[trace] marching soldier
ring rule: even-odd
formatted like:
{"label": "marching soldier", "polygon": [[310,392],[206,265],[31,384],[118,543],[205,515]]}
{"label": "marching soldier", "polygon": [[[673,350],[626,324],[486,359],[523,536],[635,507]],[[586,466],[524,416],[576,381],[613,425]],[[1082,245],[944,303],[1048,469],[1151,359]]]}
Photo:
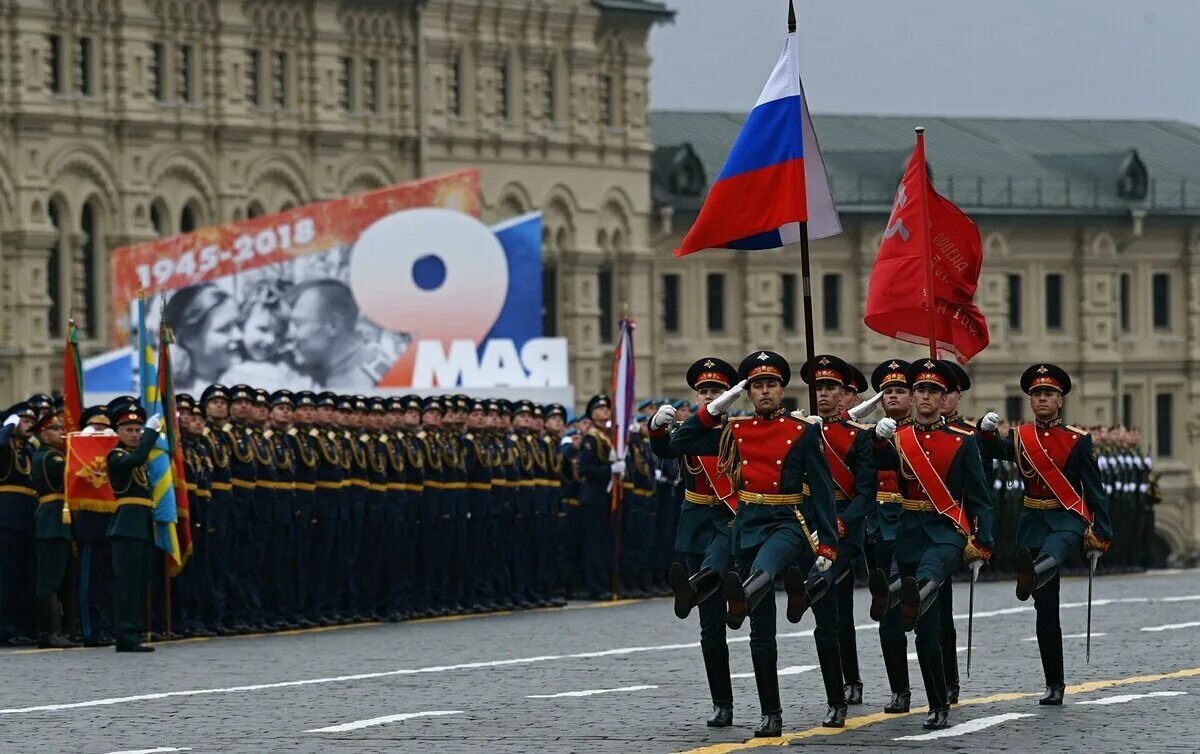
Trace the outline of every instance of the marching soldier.
{"label": "marching soldier", "polygon": [[[649,435],[653,453],[663,460],[682,461],[685,490],[673,549],[684,554],[687,563],[671,562],[668,579],[674,595],[676,617],[684,619],[699,605],[700,643],[714,712],[707,722],[708,727],[727,727],[733,724],[733,697],[726,630],[726,611],[723,595],[718,594],[724,574],[731,565],[730,537],[734,522],[733,510],[716,494],[714,483],[723,484],[723,478],[716,470],[716,456],[688,456],[671,446],[670,432],[677,428],[673,423],[678,409],[665,403],[648,422]],[[686,383],[695,391],[700,410],[733,386],[737,379],[737,370],[721,359],[706,357],[695,362],[686,372]]]}
{"label": "marching soldier", "polygon": [[[923,727],[933,731],[947,727],[949,704],[941,652],[939,612],[930,610],[947,575],[958,567],[959,557],[973,566],[988,559],[992,546],[990,497],[984,480],[980,453],[972,433],[948,426],[940,414],[944,394],[955,385],[954,372],[943,362],[923,358],[908,367],[907,380],[914,397],[915,413],[913,424],[897,429],[897,421],[885,417],[875,426],[876,437],[895,441],[892,451],[879,456],[880,468],[898,469],[903,511],[900,517],[894,558],[902,579],[900,587],[901,617],[906,631],[916,629],[916,649],[930,707]],[[871,592],[876,605],[887,605],[890,596],[873,579]]]}
{"label": "marching soldier", "polygon": [[[898,607],[901,583],[899,570],[894,561],[895,541],[903,509],[897,469],[876,468],[875,504],[868,510],[867,537],[875,546],[874,567],[870,575],[871,592],[882,596],[881,600],[873,600],[870,615],[879,625],[880,643],[892,696],[883,711],[889,714],[902,714],[910,711],[911,698],[907,654],[907,638],[902,624]],[[885,416],[901,427],[910,424],[911,396],[907,380],[908,361],[892,359],[879,364],[872,372],[871,383],[875,392],[882,394],[881,403]],[[873,443],[875,457],[890,450],[890,446],[876,436]]]}
{"label": "marching soldier", "polygon": [[[737,571],[725,574],[724,591],[728,604],[727,625],[736,631],[749,614],[751,621],[750,647],[762,715],[755,737],[776,737],[782,734],[782,711],[778,689],[774,578],[799,557],[811,568],[810,573],[826,572],[837,558],[836,511],[828,468],[823,452],[817,421],[788,414],[783,404],[783,392],[790,379],[790,367],[782,355],[764,350],[745,357],[738,371],[741,382],[697,412],[674,433],[671,445],[685,455],[718,456],[718,472],[730,475],[740,503],[732,537]],[[755,410],[755,417],[731,420],[721,428],[720,417],[741,394],[747,388]]]}
{"label": "marching soldier", "polygon": [[580,539],[584,588],[591,600],[610,600],[613,596],[609,583],[611,579],[612,536],[610,484],[616,483],[613,478],[625,473],[625,459],[617,459],[606,429],[611,419],[611,402],[607,396],[600,394],[588,400],[586,414],[592,425],[582,438],[577,456],[577,466],[580,477]]}
{"label": "marching soldier", "polygon": [[[859,390],[853,383],[857,370],[836,356],[818,355],[801,370],[804,381],[815,386],[817,411],[821,420],[825,457],[829,468],[837,510],[838,556],[836,565],[827,572],[813,574],[807,580],[799,567],[791,566],[785,572],[785,586],[789,594],[788,621],[797,623],[806,605],[813,604],[816,627],[814,635],[831,713],[825,724],[829,727],[843,727],[847,704],[861,704],[863,687],[859,669],[852,611],[853,607],[854,563],[863,553],[865,522],[869,505],[874,504],[876,477],[870,428],[843,417],[843,397],[847,387],[856,397]],[[817,600],[831,586],[839,592],[835,599]],[[841,631],[841,625],[848,622],[850,631]],[[849,615],[839,615],[843,607]]]}
{"label": "marching soldier", "polygon": [[[322,434],[315,426],[317,397],[310,391],[300,391],[291,396],[293,403],[291,423],[286,430],[285,437],[294,461],[293,470],[294,499],[292,545],[294,551],[286,577],[291,587],[291,600],[289,622],[304,628],[316,627],[318,618],[315,607],[316,584],[309,576],[313,569],[313,534],[317,513],[317,485],[320,478],[319,468],[321,459],[318,437]],[[272,397],[272,401],[282,403],[285,391],[277,391]]]}
{"label": "marching soldier", "polygon": [[1097,463],[1093,457],[1091,437],[1085,430],[1065,424],[1062,418],[1064,399],[1072,387],[1069,375],[1057,365],[1045,363],[1030,366],[1021,376],[1020,387],[1029,397],[1035,421],[1015,427],[1003,441],[995,434],[999,417],[990,412],[979,422],[983,441],[996,456],[1016,463],[1025,481],[1025,499],[1018,527],[1016,565],[1017,574],[1016,595],[1023,602],[1033,595],[1037,619],[1037,637],[1047,688],[1040,705],[1062,705],[1065,688],[1061,628],[1059,621],[1059,570],[1067,558],[1082,547],[1092,562],[1108,549],[1113,537],[1105,493],[1100,481]]}
{"label": "marching soldier", "polygon": [[221,428],[230,451],[231,491],[231,520],[234,532],[232,557],[236,599],[230,607],[232,629],[241,634],[265,630],[261,614],[261,594],[259,586],[261,569],[261,545],[256,536],[256,519],[266,515],[261,511],[255,515],[258,468],[251,424],[254,398],[253,392],[247,385],[235,385],[229,392],[229,409],[231,421],[224,423]]}
{"label": "marching soldier", "polygon": [[[270,464],[274,469],[275,481],[265,483],[273,493],[272,519],[269,540],[269,564],[270,600],[273,622],[281,629],[295,629],[300,625],[293,620],[295,592],[293,575],[295,568],[296,534],[296,476],[297,460],[293,444],[289,439],[289,433],[293,428],[294,397],[289,390],[278,390],[268,395],[262,390],[261,397],[266,404],[268,427],[262,431],[261,437],[271,450]],[[265,482],[260,479],[260,487]]]}
{"label": "marching soldier", "polygon": [[111,544],[114,578],[114,619],[117,652],[151,652],[155,649],[143,644],[153,542],[153,503],[146,463],[157,439],[163,418],[157,414],[146,421],[145,410],[130,402],[116,411],[109,418],[117,430],[119,444],[107,455],[107,468],[111,486],[116,496],[117,505],[108,533]]}
{"label": "marching soldier", "polygon": [[[78,548],[78,599],[80,626],[84,647],[113,646],[112,625],[112,561],[107,532],[115,507],[114,503],[97,499],[80,503],[77,510],[72,511],[74,538]],[[95,405],[84,409],[81,417],[82,435],[100,434],[115,435],[105,406]]]}
{"label": "marching soldier", "polygon": [[211,502],[212,460],[207,451],[202,434],[204,423],[194,398],[187,394],[177,394],[176,399],[180,431],[180,444],[184,454],[186,487],[188,494],[188,522],[191,534],[192,552],[186,567],[172,581],[176,597],[172,604],[179,608],[179,622],[186,636],[212,637],[217,634],[205,627],[205,618],[211,614],[212,608],[208,601],[212,592],[209,582],[212,569],[208,525]]}
{"label": "marching soldier", "polygon": [[0,432],[0,640],[16,646],[28,646],[35,643],[31,621],[34,555],[33,547],[34,512],[37,506],[37,496],[31,482],[33,437],[29,433],[37,417],[35,410],[27,403],[20,403],[9,408],[5,413],[5,420]]}
{"label": "marching soldier", "polygon": [[45,412],[32,429],[40,441],[39,451],[33,456],[31,480],[38,497],[38,506],[34,513],[34,526],[36,561],[35,603],[39,648],[71,648],[81,646],[63,636],[61,594],[65,588],[68,562],[70,558],[72,537],[70,512],[66,505],[64,493],[65,475],[65,433],[60,399],[58,405]]}

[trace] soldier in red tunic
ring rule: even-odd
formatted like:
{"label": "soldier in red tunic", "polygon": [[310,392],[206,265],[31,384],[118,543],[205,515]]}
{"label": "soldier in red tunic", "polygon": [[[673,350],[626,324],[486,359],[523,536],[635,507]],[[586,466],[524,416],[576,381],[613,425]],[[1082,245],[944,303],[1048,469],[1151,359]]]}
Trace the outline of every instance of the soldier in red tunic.
{"label": "soldier in red tunic", "polygon": [[[724,591],[728,605],[727,624],[736,631],[749,614],[751,621],[750,647],[762,714],[755,737],[777,737],[782,733],[782,713],[778,687],[774,578],[799,557],[805,570],[826,572],[837,558],[836,505],[817,421],[788,414],[783,404],[783,392],[790,379],[790,366],[780,354],[760,350],[745,358],[739,368],[741,382],[697,412],[674,433],[671,446],[688,455],[718,456],[718,471],[729,476],[740,502],[733,533],[733,553],[738,571],[725,574]],[[745,388],[755,408],[754,416],[734,419],[722,425],[720,418]]]}
{"label": "soldier in red tunic", "polygon": [[[902,580],[900,594],[901,617],[906,631],[916,629],[916,647],[930,710],[923,727],[932,730],[947,728],[949,705],[941,653],[940,622],[937,610],[929,611],[946,576],[956,570],[960,557],[969,564],[989,559],[992,546],[990,493],[985,485],[980,453],[972,433],[948,426],[940,413],[944,393],[956,384],[953,371],[944,363],[925,358],[909,366],[907,378],[914,395],[916,415],[913,423],[897,430],[895,421],[885,418],[876,427],[877,436],[894,439],[893,452],[879,456],[880,468],[898,468],[903,510],[899,523],[894,559]],[[886,600],[888,595],[874,592],[872,598]]]}
{"label": "soldier in red tunic", "polygon": [[1048,363],[1031,365],[1021,376],[1021,389],[1028,394],[1035,421],[1017,426],[1002,440],[995,431],[998,421],[992,413],[980,421],[980,434],[985,453],[1016,463],[1025,480],[1026,495],[1018,523],[1016,563],[1017,575],[1016,596],[1023,601],[1034,596],[1038,642],[1047,688],[1039,704],[1061,706],[1065,689],[1061,628],[1059,620],[1059,568],[1070,555],[1082,548],[1092,561],[1108,549],[1113,533],[1107,509],[1107,499],[1093,452],[1092,438],[1086,429],[1065,425],[1061,416],[1065,395],[1071,391],[1071,379],[1063,369]]}

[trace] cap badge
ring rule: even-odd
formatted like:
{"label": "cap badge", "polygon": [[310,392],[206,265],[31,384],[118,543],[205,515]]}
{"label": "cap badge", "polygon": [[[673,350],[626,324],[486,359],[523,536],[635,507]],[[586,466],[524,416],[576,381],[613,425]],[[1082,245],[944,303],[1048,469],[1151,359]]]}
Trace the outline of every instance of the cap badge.
{"label": "cap badge", "polygon": [[714,367],[715,366],[715,362],[714,362],[710,359],[703,364],[704,367],[710,369]]}
{"label": "cap badge", "polygon": [[891,369],[899,369],[900,365],[895,361],[893,361],[887,366]]}
{"label": "cap badge", "polygon": [[1048,372],[1049,371],[1044,365],[1040,365],[1036,371],[1039,374],[1044,374]]}
{"label": "cap badge", "polygon": [[770,357],[764,352],[760,352],[760,353],[756,358],[761,361],[766,361],[770,359]]}
{"label": "cap badge", "polygon": [[823,356],[819,359],[818,363],[824,366],[828,365],[831,363],[829,359],[827,357]]}
{"label": "cap badge", "polygon": [[927,361],[923,364],[926,369],[930,369],[934,368],[934,364],[929,360],[925,360]]}

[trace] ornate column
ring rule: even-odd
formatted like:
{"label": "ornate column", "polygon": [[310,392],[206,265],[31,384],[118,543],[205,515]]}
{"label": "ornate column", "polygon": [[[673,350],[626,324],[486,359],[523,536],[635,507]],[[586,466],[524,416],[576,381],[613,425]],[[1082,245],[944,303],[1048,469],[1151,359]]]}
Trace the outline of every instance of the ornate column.
{"label": "ornate column", "polygon": [[1081,239],[1078,271],[1080,283],[1079,311],[1080,353],[1080,374],[1075,389],[1078,393],[1070,418],[1072,422],[1087,425],[1098,423],[1109,424],[1115,422],[1114,405],[1119,380],[1120,355],[1117,349],[1118,317],[1117,294],[1117,243],[1109,233],[1101,231],[1096,233],[1085,233]]}
{"label": "ornate column", "polygon": [[57,241],[57,233],[51,229],[18,229],[4,233],[0,238],[4,252],[4,297],[7,304],[5,316],[0,321],[0,343],[7,345],[0,353],[0,402],[14,402],[32,393],[46,391],[58,382],[53,370],[48,318],[51,301],[47,285],[48,261]]}

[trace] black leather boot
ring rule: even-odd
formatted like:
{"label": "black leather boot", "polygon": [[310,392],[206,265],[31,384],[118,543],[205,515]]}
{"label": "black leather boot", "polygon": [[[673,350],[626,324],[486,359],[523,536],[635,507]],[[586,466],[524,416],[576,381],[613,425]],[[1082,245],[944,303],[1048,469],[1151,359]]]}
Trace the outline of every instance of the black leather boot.
{"label": "black leather boot", "polygon": [[842,672],[840,652],[837,644],[818,648],[818,658],[827,698],[827,712],[822,721],[822,727],[839,728],[844,727],[847,709],[842,682]]}
{"label": "black leather boot", "polygon": [[910,711],[911,703],[911,691],[907,691],[893,692],[888,704],[884,707],[883,712],[887,714],[905,714]]}
{"label": "black leather boot", "polygon": [[1046,682],[1046,692],[1039,701],[1039,705],[1057,706],[1062,705],[1065,691],[1061,629],[1053,631],[1038,632],[1037,638]]}
{"label": "black leather boot", "polygon": [[39,631],[38,647],[43,648],[61,649],[76,648],[81,645],[70,640],[62,634],[60,605],[55,594],[41,596],[36,598],[37,606],[36,615]]}
{"label": "black leather boot", "polygon": [[727,572],[724,579],[724,592],[728,605],[726,621],[729,628],[735,630],[741,627],[747,616],[772,589],[774,580],[765,571],[755,571],[744,583],[739,580],[736,572]]}
{"label": "black leather boot", "polygon": [[948,727],[948,706],[935,709],[931,709],[928,713],[925,721],[922,727],[927,730],[940,730]]}
{"label": "black leather boot", "polygon": [[940,584],[926,580],[919,583],[912,577],[905,577],[901,584],[901,607],[903,627],[906,632],[914,630],[919,619],[936,599]]}
{"label": "black leather boot", "polygon": [[843,691],[844,699],[847,705],[861,705],[863,702],[863,683],[860,681],[854,681],[844,685]]}
{"label": "black leather boot", "polygon": [[1028,599],[1034,591],[1049,581],[1060,564],[1053,556],[1046,554],[1039,554],[1035,560],[1027,548],[1020,548],[1016,553],[1014,565],[1017,573],[1016,595],[1019,600],[1024,601]]}
{"label": "black leather boot", "polygon": [[720,573],[709,567],[701,568],[697,573],[689,577],[683,564],[674,561],[670,566],[668,576],[671,590],[674,595],[674,610],[677,617],[681,619],[687,618],[693,608],[717,591],[721,584]]}
{"label": "black leather boot", "polygon": [[754,733],[754,737],[778,737],[782,735],[782,714],[779,693],[777,669],[777,652],[764,652],[759,654],[752,654],[752,661],[762,714],[762,718]]}
{"label": "black leather boot", "polygon": [[897,714],[906,713],[910,710],[911,702],[911,694],[909,678],[909,669],[907,657],[907,643],[904,633],[898,635],[882,641],[881,646],[886,672],[892,693],[890,701],[885,707],[883,711],[889,714]]}
{"label": "black leather boot", "polygon": [[713,715],[707,722],[707,727],[729,727],[733,721],[733,693],[730,672],[728,647],[722,640],[722,643],[708,646],[702,645],[702,651],[708,683],[713,704]]}
{"label": "black leather boot", "polygon": [[784,573],[784,584],[788,599],[786,612],[787,620],[792,623],[799,623],[803,615],[813,603],[825,596],[828,590],[828,581],[818,574],[805,579],[803,572],[796,566],[789,566]]}
{"label": "black leather boot", "polygon": [[890,580],[881,569],[876,569],[871,572],[868,584],[872,599],[869,613],[872,620],[879,622],[883,620],[888,609],[897,604],[900,598],[900,591],[901,579]]}

